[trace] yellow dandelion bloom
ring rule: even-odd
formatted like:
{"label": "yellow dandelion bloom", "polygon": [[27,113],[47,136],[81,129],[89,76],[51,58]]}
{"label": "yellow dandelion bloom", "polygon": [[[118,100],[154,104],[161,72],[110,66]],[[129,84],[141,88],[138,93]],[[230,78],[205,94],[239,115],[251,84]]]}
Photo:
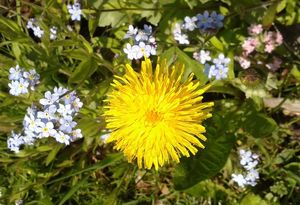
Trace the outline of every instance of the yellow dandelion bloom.
{"label": "yellow dandelion bloom", "polygon": [[114,90],[108,95],[107,104],[104,115],[107,123],[107,128],[111,130],[111,135],[105,142],[115,142],[115,149],[123,151],[129,162],[136,161],[140,169],[143,167],[149,169],[154,165],[156,170],[161,166],[170,161],[176,161],[178,164],[180,156],[185,156],[189,157],[190,153],[194,154],[198,151],[196,147],[205,148],[199,139],[206,140],[204,135],[205,129],[201,124],[202,121],[211,116],[209,107],[213,106],[213,102],[202,102],[202,94],[210,87],[208,86],[201,88],[198,82],[193,82],[193,74],[183,83],[182,78],[184,70],[183,66],[176,65],[169,69],[165,62],[158,63],[154,73],[153,71],[151,61],[147,58],[142,64],[141,73],[136,73],[130,65],[126,64],[126,74],[122,77],[116,76],[112,84]]}

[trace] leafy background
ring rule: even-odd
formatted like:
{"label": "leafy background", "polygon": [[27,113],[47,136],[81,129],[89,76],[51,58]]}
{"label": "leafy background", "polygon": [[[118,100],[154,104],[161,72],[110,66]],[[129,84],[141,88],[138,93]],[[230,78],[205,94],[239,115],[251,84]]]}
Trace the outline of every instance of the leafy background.
{"label": "leafy background", "polygon": [[[87,0],[81,1],[83,16],[81,22],[70,22],[66,5],[72,1],[52,0],[10,1],[0,0],[0,79],[0,200],[0,204],[14,204],[21,198],[25,204],[177,204],[300,204],[300,194],[299,93],[300,71],[299,37],[300,29],[300,5],[298,0],[251,0],[165,0],[161,1],[151,0]],[[213,117],[205,122],[207,139],[206,148],[198,152],[194,157],[182,158],[181,163],[177,165],[171,164],[158,170],[138,170],[136,165],[127,163],[122,154],[114,151],[111,144],[104,144],[100,137],[105,131],[105,124],[102,114],[104,101],[114,75],[122,75],[125,63],[131,63],[134,67],[139,68],[140,61],[130,62],[123,53],[125,42],[123,38],[130,24],[141,27],[146,23],[153,26],[158,46],[158,57],[166,58],[169,64],[176,61],[186,65],[186,75],[193,71],[201,84],[206,84],[208,79],[204,73],[203,65],[193,59],[191,54],[195,51],[208,48],[217,52],[222,52],[231,58],[231,62],[228,80],[216,81],[205,96],[206,100],[215,102]],[[23,118],[27,107],[38,102],[44,92],[58,85],[76,90],[84,105],[78,117],[78,123],[83,132],[84,138],[65,147],[50,139],[40,141],[16,154],[8,151],[6,142],[11,130],[21,130]],[[247,27],[252,23],[262,23],[265,28],[278,29],[284,37],[284,44],[276,51],[276,55],[281,57],[284,63],[281,69],[275,73],[251,73],[240,68],[234,60],[234,56],[239,54],[242,42],[247,36]],[[216,10],[226,16],[223,28],[213,35],[203,37],[199,32],[187,47],[178,45],[172,36],[172,25],[187,16],[195,15],[206,10]],[[243,148],[252,150],[260,155],[260,178],[257,186],[245,189],[238,188],[231,180],[231,174],[239,168],[237,150]],[[35,91],[26,96],[14,97],[8,94],[8,69],[17,64],[25,68],[35,68],[41,76],[41,82]],[[45,32],[42,39],[35,38],[31,32],[26,29],[26,23],[30,17],[35,17]],[[246,92],[265,89],[269,95],[264,97],[245,97]],[[58,26],[58,40],[49,41],[49,30],[51,26]]]}

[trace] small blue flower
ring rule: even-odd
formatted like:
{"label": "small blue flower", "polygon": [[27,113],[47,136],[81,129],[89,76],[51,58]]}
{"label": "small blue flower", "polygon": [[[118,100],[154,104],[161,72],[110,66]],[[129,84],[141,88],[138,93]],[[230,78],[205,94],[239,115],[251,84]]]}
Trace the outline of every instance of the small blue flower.
{"label": "small blue flower", "polygon": [[22,68],[18,65],[15,66],[17,67],[11,67],[9,71],[10,72],[9,76],[9,80],[19,80],[22,76]]}
{"label": "small blue flower", "polygon": [[56,95],[51,93],[50,91],[47,91],[44,96],[46,97],[42,99],[40,99],[39,103],[40,101],[40,104],[45,106],[54,104],[59,98],[60,97]]}
{"label": "small blue flower", "polygon": [[79,3],[75,3],[74,5],[67,5],[67,7],[68,11],[71,16],[71,20],[74,21],[80,21],[81,19],[81,7]]}
{"label": "small blue flower", "polygon": [[73,128],[78,124],[74,121],[73,120],[71,116],[66,116],[68,117],[62,118],[60,119],[59,122],[61,125],[59,128],[59,130],[60,130],[67,133],[71,133]]}
{"label": "small blue flower", "polygon": [[213,11],[210,15],[208,11],[206,11],[202,14],[198,14],[197,16],[198,22],[197,21],[197,26],[200,31],[206,31],[215,30],[220,28],[223,27],[223,22],[224,16],[214,11]]}
{"label": "small blue flower", "polygon": [[205,65],[205,69],[204,71],[206,75],[207,75],[209,79],[216,78],[214,79],[219,80],[227,78],[229,67],[228,69],[228,65],[230,61],[230,59],[225,57],[224,54],[219,54],[218,58],[213,59],[213,65],[211,65],[207,63]]}
{"label": "small blue flower", "polygon": [[216,29],[224,27],[223,26],[223,24],[224,16],[220,14],[217,14],[214,10],[211,14],[212,22],[212,27]]}
{"label": "small blue flower", "polygon": [[198,20],[197,25],[200,30],[206,30],[210,28],[211,28],[211,24],[213,20],[210,16],[208,11],[206,11],[202,14],[199,14],[196,16]]}
{"label": "small blue flower", "polygon": [[19,152],[19,149],[22,144],[24,144],[23,136],[20,135],[22,134],[16,134],[12,131],[11,137],[9,139],[8,137],[7,143],[8,149],[17,153]]}
{"label": "small blue flower", "polygon": [[70,136],[64,133],[64,132],[59,131],[55,134],[54,138],[55,138],[57,142],[64,143],[65,145],[69,145],[70,144],[70,140],[71,140]]}
{"label": "small blue flower", "polygon": [[228,67],[226,67],[223,65],[219,65],[215,68],[217,68],[214,73],[216,80],[219,80],[227,78],[228,71]]}

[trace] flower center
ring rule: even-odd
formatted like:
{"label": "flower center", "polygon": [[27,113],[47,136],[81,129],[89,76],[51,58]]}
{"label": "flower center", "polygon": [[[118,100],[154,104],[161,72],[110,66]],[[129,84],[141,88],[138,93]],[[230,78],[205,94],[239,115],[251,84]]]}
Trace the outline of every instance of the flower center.
{"label": "flower center", "polygon": [[147,112],[146,115],[146,121],[149,123],[155,123],[161,120],[162,120],[163,117],[162,117],[161,113],[158,112],[153,110],[151,110]]}

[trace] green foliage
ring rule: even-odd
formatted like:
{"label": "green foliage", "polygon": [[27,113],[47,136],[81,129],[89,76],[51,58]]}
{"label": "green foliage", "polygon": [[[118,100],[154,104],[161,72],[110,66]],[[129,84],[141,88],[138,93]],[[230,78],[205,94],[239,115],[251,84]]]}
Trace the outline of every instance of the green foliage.
{"label": "green foliage", "polygon": [[[26,204],[170,204],[230,204],[255,205],[300,204],[300,144],[299,140],[300,56],[299,30],[300,16],[300,1],[296,0],[199,0],[148,0],[144,1],[140,0],[81,0],[82,12],[82,21],[71,21],[67,9],[67,4],[74,1],[50,0],[18,1],[0,1],[0,89],[0,204],[14,204],[21,199]],[[105,144],[100,136],[108,132],[103,114],[105,100],[110,90],[114,75],[121,76],[124,72],[124,64],[129,63],[138,71],[141,61],[137,60],[129,61],[124,53],[123,48],[128,41],[123,39],[126,32],[131,24],[140,28],[145,24],[152,25],[157,44],[157,58],[151,56],[154,65],[158,59],[167,61],[168,66],[177,63],[185,65],[184,79],[194,72],[194,80],[199,82],[201,86],[210,83],[212,86],[204,96],[204,101],[214,101],[213,117],[204,122],[207,140],[203,144],[206,149],[199,149],[195,156],[181,158],[180,163],[176,165],[171,162],[157,171],[138,169],[135,163],[128,163],[124,156],[113,149],[113,144]],[[20,152],[16,154],[8,150],[7,141],[12,131],[21,132],[23,128],[22,122],[27,108],[33,104],[37,105],[46,91],[51,90],[56,86],[62,86],[76,91],[84,105],[76,117],[77,127],[81,129],[84,137],[67,146],[57,143],[53,138],[39,139],[32,145],[22,147]],[[242,44],[249,36],[247,29],[250,25],[261,23],[266,31],[281,31],[284,43],[269,55],[261,54],[252,59],[256,63],[246,70],[242,69],[236,58],[242,54]],[[208,33],[202,33],[196,30],[188,34],[190,45],[181,45],[176,42],[172,34],[175,23],[180,22],[187,16],[194,16],[205,11],[216,11],[225,15],[224,28]],[[237,152],[241,149],[254,150],[259,156],[258,170],[261,176],[256,186],[242,188],[232,181],[231,174],[238,173],[241,169]],[[41,77],[39,86],[28,94],[16,97],[9,94],[9,69],[17,64],[28,70],[35,68]],[[202,50],[210,51],[213,58],[223,52],[230,60],[228,78],[220,81],[211,81],[207,76],[204,65],[192,57],[193,53]],[[30,17],[35,18],[45,33],[41,39],[34,37],[33,32],[25,27]],[[278,71],[269,71],[265,66],[274,57],[279,57],[283,61]],[[57,40],[49,40],[51,26],[57,26]]]}
{"label": "green foliage", "polygon": [[223,122],[227,122],[229,123],[231,119],[228,116],[223,118],[216,113],[213,118],[207,122],[207,131],[206,135],[208,139],[205,143],[206,148],[204,150],[200,150],[196,155],[188,158],[184,158],[180,164],[177,167],[174,174],[174,178],[175,188],[179,190],[186,189],[194,185],[203,180],[208,179],[212,177],[217,174],[224,165],[231,150],[235,139],[233,133],[228,132],[226,133],[222,130],[228,130],[229,124]]}

